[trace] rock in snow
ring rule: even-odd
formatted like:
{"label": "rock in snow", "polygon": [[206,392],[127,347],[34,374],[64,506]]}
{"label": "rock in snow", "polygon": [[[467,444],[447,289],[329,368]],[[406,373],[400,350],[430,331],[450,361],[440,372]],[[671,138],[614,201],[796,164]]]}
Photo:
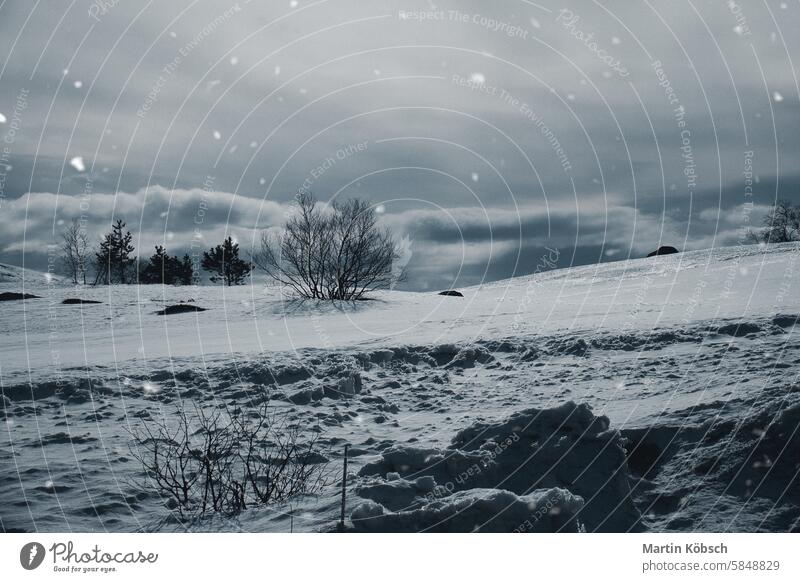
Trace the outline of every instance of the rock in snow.
{"label": "rock in snow", "polygon": [[167,315],[184,313],[191,312],[199,312],[206,311],[206,309],[195,305],[187,304],[177,304],[168,306],[162,310],[156,312],[157,315]]}
{"label": "rock in snow", "polygon": [[679,252],[675,247],[669,246],[661,246],[656,250],[648,253],[647,257],[659,256],[662,255],[675,254]]}
{"label": "rock in snow", "polygon": [[0,301],[8,301],[21,300],[39,298],[41,297],[34,295],[25,293],[9,292],[2,292],[0,295]]}

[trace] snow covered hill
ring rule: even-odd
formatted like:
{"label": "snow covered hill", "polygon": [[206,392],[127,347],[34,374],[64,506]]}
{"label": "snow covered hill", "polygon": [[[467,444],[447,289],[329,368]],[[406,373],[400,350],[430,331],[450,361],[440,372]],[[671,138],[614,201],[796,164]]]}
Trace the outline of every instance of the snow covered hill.
{"label": "snow covered hill", "polygon": [[0,284],[5,283],[11,283],[21,285],[39,285],[63,281],[62,277],[34,270],[21,268],[21,267],[0,263]]}
{"label": "snow covered hill", "polygon": [[[339,470],[344,443],[351,445],[351,473],[348,482],[348,527],[361,531],[718,531],[797,530],[800,511],[800,396],[797,316],[800,312],[800,244],[717,249],[552,271],[461,290],[464,298],[390,291],[357,305],[291,301],[274,288],[158,287],[73,288],[46,286],[25,288],[42,299],[0,303],[0,382],[8,426],[0,452],[0,503],[4,530],[116,530],[177,528],[159,494],[130,485],[142,470],[130,455],[130,430],[152,417],[170,418],[180,405],[246,410],[270,399],[291,423],[319,435],[332,468]],[[216,518],[193,523],[198,530],[316,531],[332,529],[338,517],[339,490],[333,482],[323,493],[271,510],[249,510],[234,520]],[[165,316],[155,314],[164,306],[182,302],[208,310]],[[102,301],[98,304],[61,305],[66,297]],[[20,291],[14,283],[0,285],[0,291]]]}

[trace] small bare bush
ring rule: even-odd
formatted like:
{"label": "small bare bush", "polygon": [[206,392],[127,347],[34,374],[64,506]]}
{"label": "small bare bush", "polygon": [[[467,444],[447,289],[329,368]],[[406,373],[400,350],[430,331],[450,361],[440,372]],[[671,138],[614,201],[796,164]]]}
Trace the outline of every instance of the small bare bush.
{"label": "small bare bush", "polygon": [[368,202],[355,198],[342,203],[334,202],[327,210],[318,206],[313,196],[304,194],[298,198],[297,211],[289,218],[280,234],[262,233],[261,244],[252,261],[278,283],[292,289],[303,298],[354,301],[377,289],[390,287],[398,278],[392,267],[398,256],[397,246],[391,233],[379,226],[377,216]]}
{"label": "small bare bush", "polygon": [[149,485],[156,488],[183,517],[201,517],[210,513],[234,515],[246,509],[288,501],[297,496],[317,492],[327,484],[326,464],[318,462],[323,458],[318,451],[318,433],[312,433],[309,439],[302,440],[299,428],[288,425],[284,418],[272,412],[265,403],[253,416],[242,413],[231,414],[218,410],[207,412],[196,406],[191,416],[181,407],[169,419],[145,420],[132,434],[131,454],[141,463]]}

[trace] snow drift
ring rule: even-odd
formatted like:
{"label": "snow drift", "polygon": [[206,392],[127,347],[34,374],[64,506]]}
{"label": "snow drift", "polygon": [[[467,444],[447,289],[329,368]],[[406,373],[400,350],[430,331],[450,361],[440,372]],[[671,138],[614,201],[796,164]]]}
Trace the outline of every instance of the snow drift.
{"label": "snow drift", "polygon": [[[570,402],[553,409],[529,409],[514,414],[502,423],[476,423],[456,434],[449,449],[442,450],[395,447],[385,452],[380,460],[365,466],[360,472],[361,476],[382,476],[383,482],[370,482],[359,490],[359,495],[371,499],[373,503],[356,509],[354,523],[357,528],[404,527],[416,521],[422,524],[427,513],[441,517],[469,504],[469,500],[484,499],[474,492],[453,498],[452,494],[479,489],[503,490],[507,495],[533,495],[540,500],[552,492],[560,502],[556,505],[571,517],[560,525],[570,528],[580,521],[590,531],[628,531],[640,529],[640,515],[632,502],[625,453],[618,431],[609,430],[609,420],[603,416],[595,416],[587,405]],[[476,521],[464,529],[466,517],[459,513],[458,523],[447,526],[448,531],[470,531],[481,528],[482,520],[489,521],[491,516],[472,508],[467,514]],[[395,510],[412,509],[393,516],[375,508],[381,502]],[[502,520],[493,525],[493,530],[510,525],[513,530],[518,526]],[[379,518],[364,526],[356,523],[367,516]],[[490,503],[483,503],[481,508],[495,507]],[[444,498],[430,503],[431,496]]]}

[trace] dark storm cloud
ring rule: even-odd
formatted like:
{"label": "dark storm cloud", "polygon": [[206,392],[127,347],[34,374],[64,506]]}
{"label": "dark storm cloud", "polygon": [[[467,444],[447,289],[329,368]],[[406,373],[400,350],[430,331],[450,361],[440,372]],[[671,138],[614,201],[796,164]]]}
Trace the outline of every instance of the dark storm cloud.
{"label": "dark storm cloud", "polygon": [[[3,176],[0,185],[0,260],[21,260],[23,231],[28,264],[42,262],[42,248],[57,239],[61,221],[89,195],[89,214],[101,232],[114,212],[135,224],[147,246],[171,233],[173,246],[188,245],[195,209],[207,182],[219,200],[210,206],[203,229],[211,237],[230,231],[244,237],[281,220],[277,212],[302,186],[324,199],[359,195],[386,206],[385,220],[411,241],[410,287],[445,286],[450,275],[472,282],[531,271],[529,258],[557,245],[563,261],[590,262],[638,255],[661,241],[691,248],[736,242],[746,202],[755,202],[754,217],[774,198],[797,196],[796,152],[800,150],[800,97],[792,64],[800,54],[798,7],[779,3],[683,2],[668,3],[506,2],[350,1],[113,3],[84,0],[71,4],[6,2],[0,10],[0,102]],[[752,200],[744,194],[743,179],[749,163],[755,182]],[[263,200],[277,205],[254,224]],[[83,171],[69,164],[77,156],[86,163]]]}

